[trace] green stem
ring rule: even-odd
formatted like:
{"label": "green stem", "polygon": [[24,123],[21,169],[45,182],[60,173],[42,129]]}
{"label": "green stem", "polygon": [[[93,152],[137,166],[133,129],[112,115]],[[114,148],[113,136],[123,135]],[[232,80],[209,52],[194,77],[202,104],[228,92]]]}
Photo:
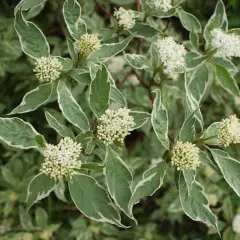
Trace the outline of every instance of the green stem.
{"label": "green stem", "polygon": [[217,135],[213,135],[205,138],[199,138],[194,140],[194,143],[201,144],[202,144],[207,141],[211,139],[213,139],[217,137]]}

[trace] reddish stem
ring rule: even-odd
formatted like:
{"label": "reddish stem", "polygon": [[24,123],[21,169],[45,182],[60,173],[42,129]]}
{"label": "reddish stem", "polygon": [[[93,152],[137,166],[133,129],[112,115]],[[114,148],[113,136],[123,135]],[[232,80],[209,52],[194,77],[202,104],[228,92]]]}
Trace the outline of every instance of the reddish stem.
{"label": "reddish stem", "polygon": [[132,69],[131,71],[129,71],[127,75],[124,77],[122,81],[117,84],[117,88],[121,88],[123,84],[127,81],[129,76],[133,73]]}
{"label": "reddish stem", "polygon": [[100,3],[96,0],[96,4],[104,13],[110,17],[111,17],[111,15]]}
{"label": "reddish stem", "polygon": [[140,4],[139,0],[136,0],[135,2],[137,12],[138,11],[140,11]]}

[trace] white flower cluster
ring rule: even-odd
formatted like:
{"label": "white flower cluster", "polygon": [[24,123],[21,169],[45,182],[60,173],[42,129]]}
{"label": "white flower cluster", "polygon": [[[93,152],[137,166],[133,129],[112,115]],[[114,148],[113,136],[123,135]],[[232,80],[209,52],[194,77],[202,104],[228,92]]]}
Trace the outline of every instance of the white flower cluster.
{"label": "white flower cluster", "polygon": [[124,67],[125,63],[125,60],[123,56],[118,56],[111,58],[109,61],[108,67],[110,71],[110,72],[114,73],[118,73],[122,71]]}
{"label": "white flower cluster", "polygon": [[119,9],[114,12],[114,15],[118,21],[118,25],[124,29],[124,30],[128,30],[132,28],[135,24],[134,14],[132,10],[127,10],[122,7],[119,8]]}
{"label": "white flower cluster", "polygon": [[61,139],[58,145],[47,144],[45,149],[44,152],[44,161],[41,167],[41,171],[45,174],[56,180],[60,180],[64,178],[65,177],[70,177],[70,179],[75,172],[74,169],[79,169],[81,166],[81,161],[77,159],[81,153],[81,144],[79,144],[75,142],[69,137],[64,137],[66,138]]}
{"label": "white flower cluster", "polygon": [[199,148],[194,144],[187,142],[184,143],[180,141],[178,141],[173,147],[172,151],[171,152],[171,164],[177,167],[177,170],[189,169],[193,169],[194,170],[198,167],[200,166],[199,153]]}
{"label": "white flower cluster", "polygon": [[221,123],[218,130],[218,139],[219,143],[225,147],[229,146],[231,143],[236,144],[236,143],[240,143],[240,122],[236,115],[233,115],[228,118],[224,119]]}
{"label": "white flower cluster", "polygon": [[157,50],[158,48],[159,55],[164,65],[168,71],[169,72],[177,70],[182,70],[185,66],[185,57],[187,52],[184,46],[175,42],[173,38],[171,37],[167,37],[165,38],[157,41],[156,44]]}
{"label": "white flower cluster", "polygon": [[216,48],[217,48],[217,55],[221,56],[222,57],[232,58],[233,57],[240,57],[240,37],[233,33],[232,34],[228,34],[224,32],[220,29],[218,28],[216,28],[212,30],[211,34],[212,38],[211,45]]}
{"label": "white flower cluster", "polygon": [[148,0],[148,5],[152,8],[160,10],[163,12],[167,12],[168,11],[173,7],[172,4],[172,0]]}
{"label": "white flower cluster", "polygon": [[63,68],[62,64],[59,62],[57,58],[51,56],[49,57],[43,57],[36,59],[35,66],[36,67],[32,70],[36,73],[36,76],[40,82],[52,82],[59,78],[61,73],[61,71]]}
{"label": "white flower cluster", "polygon": [[238,214],[234,216],[232,223],[232,228],[234,232],[240,234],[240,214]]}
{"label": "white flower cluster", "polygon": [[97,127],[97,133],[98,139],[102,140],[106,145],[113,144],[114,141],[121,142],[119,143],[123,144],[125,137],[132,131],[134,126],[135,126],[134,119],[133,117],[129,115],[130,111],[130,109],[125,108],[121,108],[117,110],[109,110],[111,109],[106,110],[104,114],[100,117],[100,123]]}
{"label": "white flower cluster", "polygon": [[95,51],[96,50],[101,47],[101,44],[99,39],[97,35],[98,34],[91,34],[85,33],[80,39],[80,40],[75,42],[75,49],[76,49],[78,53],[79,51],[81,55],[85,57],[89,55],[90,53]]}

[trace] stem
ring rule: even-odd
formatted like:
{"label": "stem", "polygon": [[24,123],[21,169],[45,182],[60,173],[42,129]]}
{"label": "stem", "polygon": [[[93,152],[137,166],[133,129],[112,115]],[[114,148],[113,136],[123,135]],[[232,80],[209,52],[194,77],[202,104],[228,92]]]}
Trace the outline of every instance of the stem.
{"label": "stem", "polygon": [[217,135],[213,135],[205,138],[199,138],[194,140],[194,143],[202,144],[207,141],[211,139],[213,139],[217,137]]}
{"label": "stem", "polygon": [[101,4],[97,1],[96,0],[96,4],[107,16],[111,17],[111,15]]}

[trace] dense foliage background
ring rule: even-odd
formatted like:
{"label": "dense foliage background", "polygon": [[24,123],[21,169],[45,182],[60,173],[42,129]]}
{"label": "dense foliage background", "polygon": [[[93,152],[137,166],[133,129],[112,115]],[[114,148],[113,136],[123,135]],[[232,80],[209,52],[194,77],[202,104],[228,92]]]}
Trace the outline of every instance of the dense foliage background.
{"label": "dense foliage background", "polygon": [[[0,239],[20,239],[24,240],[39,239],[48,240],[52,239],[105,240],[156,240],[169,239],[173,240],[202,239],[220,239],[214,230],[207,226],[191,220],[183,212],[177,197],[177,191],[171,178],[165,180],[163,187],[152,196],[143,200],[135,207],[134,211],[139,224],[131,229],[123,230],[110,225],[97,223],[83,217],[70,200],[68,192],[62,186],[61,191],[53,193],[47,198],[37,204],[26,214],[25,209],[26,189],[31,179],[36,173],[43,158],[38,152],[17,150],[1,144],[0,149],[1,172],[0,177]],[[2,116],[8,113],[21,102],[23,95],[37,86],[38,82],[32,70],[31,59],[22,53],[18,38],[13,26],[13,12],[18,0],[1,0],[0,7],[0,112]],[[224,240],[240,239],[232,230],[232,220],[235,214],[240,213],[240,200],[218,173],[213,171],[210,167],[202,166],[198,175],[204,186],[213,210],[219,218],[219,227]],[[53,55],[67,56],[67,46],[64,35],[66,31],[62,14],[62,0],[49,0],[43,9],[36,11],[28,12],[27,18],[32,20],[41,28],[50,44]],[[126,140],[127,152],[125,153],[127,162],[135,176],[140,175],[147,166],[162,156],[161,149],[154,135],[149,134],[149,126],[145,125],[142,129],[133,132]],[[103,1],[79,0],[82,7],[82,13],[90,31],[96,32],[101,28],[109,25],[109,18],[101,6],[111,13],[122,3],[127,8],[136,9],[137,5],[134,0],[109,0]],[[240,117],[240,97],[233,97],[223,90],[211,93],[207,100],[203,102],[202,111],[206,126],[227,116],[234,112]],[[175,82],[169,79],[162,91],[164,104],[169,110],[171,128],[179,128],[183,121],[184,116],[182,96],[182,80]],[[148,97],[148,90],[136,83],[136,79],[122,82],[129,73],[131,68],[126,64],[124,70],[113,75],[132,108],[148,109],[151,103]],[[187,0],[182,6],[187,11],[195,15],[204,26],[215,8],[217,0]],[[48,141],[54,143],[58,141],[59,137],[53,130],[49,128],[44,115],[44,106],[36,111],[18,116],[33,124],[35,128],[45,136]],[[159,26],[168,26],[168,31],[178,39],[188,40],[188,33],[181,25],[178,18],[173,17],[168,20],[157,20]],[[240,1],[236,0],[225,1],[230,28],[240,27]],[[146,52],[145,45],[136,38],[128,47],[127,51]],[[85,99],[84,86],[76,85],[73,91],[76,99],[84,104]],[[47,105],[48,110],[57,117],[59,121],[64,121],[59,112],[53,109],[59,109],[56,102]],[[239,158],[239,145],[227,148],[234,158]],[[239,73],[235,78],[240,83]],[[236,61],[236,66],[240,67],[240,62]],[[99,177],[97,171],[95,178]],[[95,153],[97,158],[99,153]]]}

